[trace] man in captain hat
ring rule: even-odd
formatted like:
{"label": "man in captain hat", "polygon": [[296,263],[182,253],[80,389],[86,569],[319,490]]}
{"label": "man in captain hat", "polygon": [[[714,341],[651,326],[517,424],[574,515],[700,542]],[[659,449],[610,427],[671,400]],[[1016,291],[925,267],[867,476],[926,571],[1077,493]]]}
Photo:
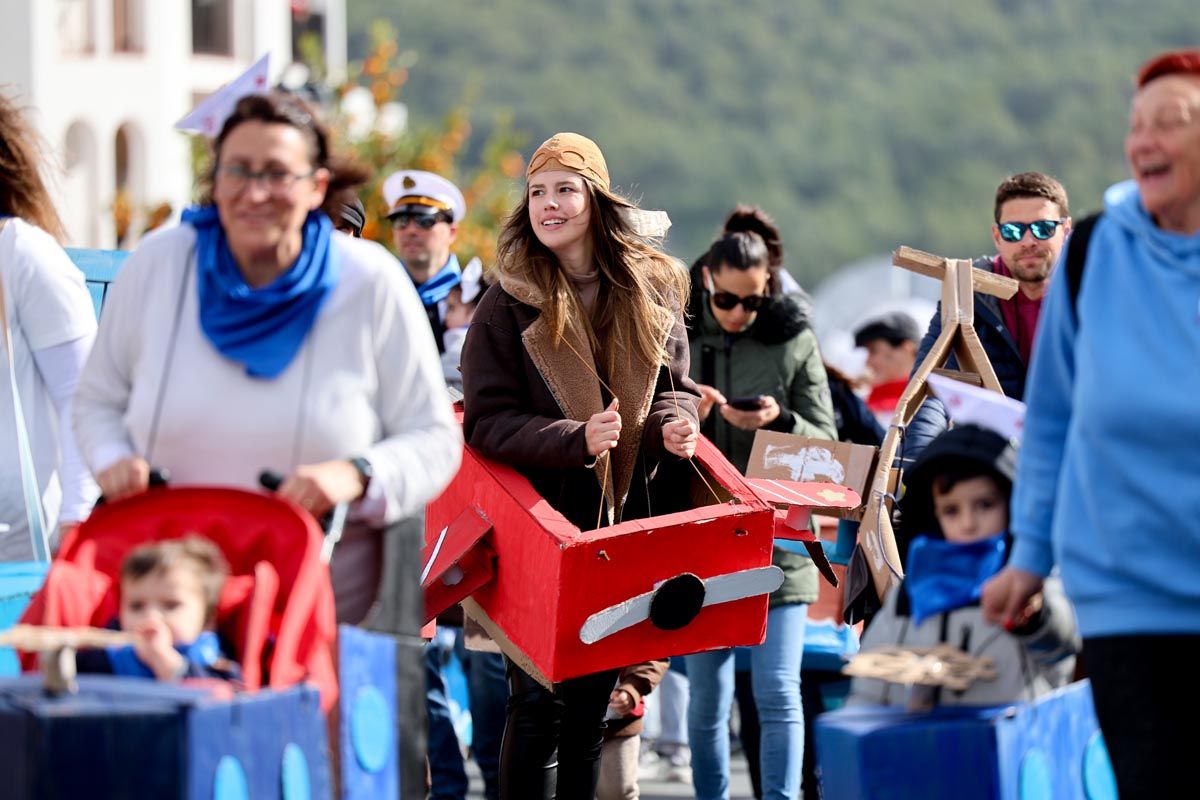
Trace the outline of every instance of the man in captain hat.
{"label": "man in captain hat", "polygon": [[465,201],[460,190],[447,179],[427,171],[401,170],[389,176],[382,187],[388,207],[388,217],[392,224],[394,244],[399,257],[413,282],[424,305],[440,351],[444,352],[446,297],[461,280],[461,269],[457,259],[450,249],[466,210]]}
{"label": "man in captain hat", "polygon": [[[467,208],[461,191],[447,179],[427,171],[401,170],[388,177],[383,187],[395,248],[424,305],[441,354],[445,352],[447,298],[462,282],[462,268],[450,249]],[[431,783],[430,800],[465,798],[469,787],[464,761],[451,718],[445,683],[439,667],[449,659],[447,629],[441,629],[439,637],[425,647],[428,754]],[[507,695],[503,658],[494,653],[473,653],[463,666],[467,673],[470,702],[474,714],[472,751],[485,781],[485,797],[498,798],[499,754]]]}

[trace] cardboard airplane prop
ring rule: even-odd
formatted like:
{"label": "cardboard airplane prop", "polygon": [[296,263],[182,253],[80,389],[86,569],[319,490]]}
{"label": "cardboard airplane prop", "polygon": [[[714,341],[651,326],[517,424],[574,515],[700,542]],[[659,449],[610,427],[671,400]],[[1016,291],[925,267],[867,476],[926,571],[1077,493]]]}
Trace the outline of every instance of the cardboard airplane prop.
{"label": "cardboard airplane prop", "polygon": [[511,659],[544,684],[651,659],[740,645],[757,645],[764,640],[768,595],[782,583],[783,573],[770,563],[774,538],[802,540],[830,578],[833,574],[809,525],[809,513],[859,506],[859,495],[838,485],[745,479],[708,440],[701,437],[693,463],[677,465],[683,510],[583,532],[550,506],[515,469],[488,460],[467,447],[459,473],[444,493],[427,507],[425,563],[422,575],[427,621],[458,601]]}
{"label": "cardboard airplane prop", "polygon": [[[974,327],[974,295],[977,291],[1003,299],[1011,298],[1020,286],[1015,279],[974,268],[971,261],[946,258],[901,246],[893,254],[893,265],[940,280],[942,284],[940,309],[941,333],[931,345],[927,355],[914,371],[895,409],[892,421],[880,449],[874,475],[868,484],[858,541],[865,555],[877,595],[881,598],[904,577],[890,517],[894,503],[893,484],[893,464],[901,445],[902,435],[931,391],[929,381],[930,375],[938,375],[1003,395],[1003,390]],[[959,369],[944,367],[952,355]]]}

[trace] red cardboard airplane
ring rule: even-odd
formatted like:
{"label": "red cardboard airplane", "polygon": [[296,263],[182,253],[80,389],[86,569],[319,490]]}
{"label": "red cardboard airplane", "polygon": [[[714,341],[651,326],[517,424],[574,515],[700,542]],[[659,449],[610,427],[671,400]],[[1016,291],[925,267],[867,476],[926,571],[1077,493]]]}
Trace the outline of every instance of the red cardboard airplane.
{"label": "red cardboard airplane", "polygon": [[510,657],[534,677],[548,684],[605,669],[621,667],[650,659],[741,645],[759,645],[764,639],[768,595],[781,584],[784,574],[770,563],[774,538],[801,540],[829,579],[833,573],[808,525],[811,511],[855,508],[862,502],[853,491],[831,484],[745,479],[706,438],[700,437],[690,491],[692,509],[582,532],[548,504],[515,469],[488,460],[466,447],[459,473],[445,492],[427,507],[424,585],[427,621],[459,601]]}

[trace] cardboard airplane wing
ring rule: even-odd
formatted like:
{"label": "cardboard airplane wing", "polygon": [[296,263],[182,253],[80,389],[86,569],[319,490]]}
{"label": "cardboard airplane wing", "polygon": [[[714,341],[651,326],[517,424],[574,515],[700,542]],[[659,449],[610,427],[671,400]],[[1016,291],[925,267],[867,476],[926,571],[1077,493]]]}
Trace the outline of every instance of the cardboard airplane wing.
{"label": "cardboard airplane wing", "polygon": [[839,582],[822,544],[812,529],[812,517],[814,513],[839,516],[861,505],[861,498],[857,493],[845,487],[825,482],[803,482],[765,478],[747,479],[747,484],[764,500],[775,507],[775,539],[800,542],[823,576],[835,588]]}
{"label": "cardboard airplane wing", "polygon": [[[490,461],[466,447],[460,471],[445,492],[427,507],[424,583],[428,619],[458,601],[518,665],[545,684],[660,657],[763,642],[769,594],[782,583],[783,573],[771,563],[777,511],[774,502],[785,505],[784,518],[812,498],[820,508],[835,502],[857,503],[857,498],[812,497],[769,502],[703,437],[692,465],[679,464],[680,511],[582,532],[551,506],[516,469]],[[824,484],[800,491],[835,493],[841,488]]]}

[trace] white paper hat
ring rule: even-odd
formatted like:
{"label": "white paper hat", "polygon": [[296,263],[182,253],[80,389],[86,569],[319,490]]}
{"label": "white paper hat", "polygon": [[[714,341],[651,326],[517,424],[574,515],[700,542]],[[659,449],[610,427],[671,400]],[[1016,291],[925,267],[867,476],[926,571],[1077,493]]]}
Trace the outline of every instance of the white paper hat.
{"label": "white paper hat", "polygon": [[270,90],[268,79],[270,54],[267,53],[235,79],[207,97],[175,125],[177,130],[199,133],[214,139],[219,134],[225,122],[233,112],[238,102],[246,96],[265,93]]}
{"label": "white paper hat", "polygon": [[464,304],[471,303],[478,299],[482,286],[483,266],[480,258],[476,257],[471,259],[462,270],[460,287],[461,295],[461,300]]}
{"label": "white paper hat", "polygon": [[950,418],[957,424],[973,424],[994,431],[1009,440],[1018,442],[1022,439],[1026,405],[999,393],[936,374],[931,374],[928,379],[929,386],[943,403]]}

